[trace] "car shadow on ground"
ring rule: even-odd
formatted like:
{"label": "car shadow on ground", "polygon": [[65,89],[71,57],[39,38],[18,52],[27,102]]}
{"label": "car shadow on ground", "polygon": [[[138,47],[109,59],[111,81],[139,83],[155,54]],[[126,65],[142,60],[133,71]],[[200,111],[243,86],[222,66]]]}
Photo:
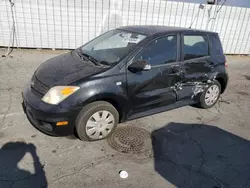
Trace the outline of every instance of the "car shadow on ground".
{"label": "car shadow on ground", "polygon": [[[0,150],[0,187],[22,188],[23,187],[37,187],[47,188],[47,181],[43,167],[36,152],[36,148],[34,144],[29,144],[22,142],[10,142],[3,145]],[[26,154],[27,153],[31,154],[32,160],[30,161],[25,161],[23,165],[26,166],[33,166],[34,174],[29,171],[21,168],[19,168],[19,164],[23,158]]]}
{"label": "car shadow on ground", "polygon": [[155,169],[163,178],[180,188],[202,188],[200,187],[209,188],[235,187],[239,188],[243,187],[247,188],[250,187],[250,142],[242,138],[225,131],[217,127],[201,124],[193,124],[169,123],[168,125],[160,129],[154,131],[151,136],[154,155],[154,161]]}

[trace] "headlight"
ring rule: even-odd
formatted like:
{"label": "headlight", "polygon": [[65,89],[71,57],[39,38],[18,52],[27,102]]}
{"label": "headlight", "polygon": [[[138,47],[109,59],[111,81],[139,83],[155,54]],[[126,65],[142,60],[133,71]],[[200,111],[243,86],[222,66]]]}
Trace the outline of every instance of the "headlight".
{"label": "headlight", "polygon": [[78,90],[81,87],[73,86],[56,86],[52,88],[43,96],[42,101],[43,101],[50,104],[56,105],[58,104]]}

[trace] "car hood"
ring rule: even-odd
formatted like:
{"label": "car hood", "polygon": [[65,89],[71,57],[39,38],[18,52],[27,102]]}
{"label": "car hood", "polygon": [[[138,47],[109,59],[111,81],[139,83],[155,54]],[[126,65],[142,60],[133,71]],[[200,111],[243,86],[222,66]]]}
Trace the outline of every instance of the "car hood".
{"label": "car hood", "polygon": [[43,84],[49,87],[59,85],[65,85],[69,84],[78,80],[107,70],[101,67],[99,67],[95,65],[91,62],[81,60],[79,56],[77,54],[76,50],[69,53],[63,54],[48,60],[40,65],[36,71],[35,74],[36,78]]}

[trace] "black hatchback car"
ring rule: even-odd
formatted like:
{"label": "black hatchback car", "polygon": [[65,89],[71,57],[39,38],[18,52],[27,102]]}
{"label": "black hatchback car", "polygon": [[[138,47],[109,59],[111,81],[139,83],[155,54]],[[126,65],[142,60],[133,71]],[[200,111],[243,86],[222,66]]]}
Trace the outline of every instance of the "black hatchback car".
{"label": "black hatchback car", "polygon": [[70,52],[50,59],[39,66],[35,72],[30,82],[23,92],[23,108],[30,122],[39,130],[49,135],[66,136],[76,132],[80,139],[90,141],[102,139],[110,135],[118,123],[144,116],[191,104],[197,104],[204,108],[209,108],[215,105],[221,93],[225,91],[228,80],[226,68],[226,61],[219,38],[217,33],[192,29],[158,26],[126,26],[104,33],[81,47]]}

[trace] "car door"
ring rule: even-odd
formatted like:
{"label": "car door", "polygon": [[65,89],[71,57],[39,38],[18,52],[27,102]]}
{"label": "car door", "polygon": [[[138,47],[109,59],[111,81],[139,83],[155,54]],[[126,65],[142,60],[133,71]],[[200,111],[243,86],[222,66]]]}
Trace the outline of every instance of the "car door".
{"label": "car door", "polygon": [[157,38],[153,40],[145,47],[131,60],[129,64],[137,60],[144,60],[151,65],[151,69],[138,72],[134,73],[127,70],[127,87],[128,95],[131,101],[133,107],[132,110],[133,113],[145,111],[150,109],[172,104],[176,102],[176,94],[174,88],[175,84],[180,81],[180,75],[179,54],[179,50],[178,50],[180,38],[179,35],[168,35]]}
{"label": "car door", "polygon": [[189,82],[187,83],[193,82],[197,82],[206,81],[208,78],[209,73],[211,72],[213,67],[211,59],[209,52],[209,42],[207,34],[187,34],[183,33],[181,38],[182,48],[182,60],[183,82]]}

